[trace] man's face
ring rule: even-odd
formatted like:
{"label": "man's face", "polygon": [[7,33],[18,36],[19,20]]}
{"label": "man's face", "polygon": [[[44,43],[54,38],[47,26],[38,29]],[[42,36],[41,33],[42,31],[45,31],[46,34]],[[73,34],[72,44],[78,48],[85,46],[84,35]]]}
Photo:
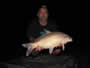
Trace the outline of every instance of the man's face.
{"label": "man's face", "polygon": [[40,8],[39,13],[38,11],[38,15],[39,19],[43,20],[47,20],[48,16],[48,12],[47,8]]}

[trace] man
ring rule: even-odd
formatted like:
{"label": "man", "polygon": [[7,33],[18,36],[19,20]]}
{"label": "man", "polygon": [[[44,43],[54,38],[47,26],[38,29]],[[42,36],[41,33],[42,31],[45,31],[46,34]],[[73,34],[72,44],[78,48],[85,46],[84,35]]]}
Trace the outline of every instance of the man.
{"label": "man", "polygon": [[29,25],[31,26],[28,27],[27,33],[27,37],[30,41],[38,37],[44,33],[44,29],[43,31],[44,28],[51,31],[57,31],[57,29],[56,22],[52,22],[54,21],[48,19],[48,11],[46,7],[44,6],[42,6],[39,10],[37,14],[37,16],[38,18],[33,20],[32,22],[33,23]]}
{"label": "man", "polygon": [[56,22],[54,22],[54,21],[49,19],[48,16],[48,8],[47,10],[46,6],[42,6],[39,10],[37,14],[37,16],[38,18],[32,21],[32,25],[31,23],[29,27],[28,26],[27,35],[27,39],[28,37],[29,41],[34,42],[36,38],[37,38],[43,34],[45,33],[44,30],[45,29],[46,29],[53,32],[54,31],[58,31],[56,24]]}

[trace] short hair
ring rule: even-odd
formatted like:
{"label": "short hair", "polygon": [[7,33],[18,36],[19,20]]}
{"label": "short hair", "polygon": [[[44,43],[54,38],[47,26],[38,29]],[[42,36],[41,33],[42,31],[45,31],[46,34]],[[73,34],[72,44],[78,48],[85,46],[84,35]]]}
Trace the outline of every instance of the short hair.
{"label": "short hair", "polygon": [[38,11],[37,13],[39,13],[40,9],[43,8],[47,9],[48,12],[47,6],[45,5],[41,5],[41,6]]}
{"label": "short hair", "polygon": [[42,5],[41,8],[47,8],[47,6],[46,5]]}

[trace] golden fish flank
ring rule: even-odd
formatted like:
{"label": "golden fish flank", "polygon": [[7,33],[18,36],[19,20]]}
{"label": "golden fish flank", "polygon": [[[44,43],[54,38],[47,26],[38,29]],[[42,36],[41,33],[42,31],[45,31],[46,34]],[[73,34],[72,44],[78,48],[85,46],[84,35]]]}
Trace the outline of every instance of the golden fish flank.
{"label": "golden fish flank", "polygon": [[[53,32],[47,31],[47,33],[43,35],[36,39],[37,41],[33,43],[30,43],[30,46],[28,47],[27,54],[29,55],[32,51],[34,48],[38,48],[36,49],[40,51],[40,50],[41,49],[36,47],[41,47],[45,49],[49,49],[49,53],[52,54],[54,48],[58,46],[62,46],[62,47],[64,51],[65,46],[64,48],[64,44],[69,43],[67,42],[72,42],[72,38],[68,35],[64,33],[60,32]],[[61,45],[58,44],[63,44]]]}

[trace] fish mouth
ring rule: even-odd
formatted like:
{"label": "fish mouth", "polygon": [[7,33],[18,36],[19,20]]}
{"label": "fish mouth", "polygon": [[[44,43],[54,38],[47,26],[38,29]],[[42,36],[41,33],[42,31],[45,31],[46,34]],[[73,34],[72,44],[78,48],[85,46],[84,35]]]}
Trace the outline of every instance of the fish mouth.
{"label": "fish mouth", "polygon": [[70,41],[69,39],[69,42],[73,42],[72,38]]}
{"label": "fish mouth", "polygon": [[71,42],[73,42],[74,41],[71,37]]}

